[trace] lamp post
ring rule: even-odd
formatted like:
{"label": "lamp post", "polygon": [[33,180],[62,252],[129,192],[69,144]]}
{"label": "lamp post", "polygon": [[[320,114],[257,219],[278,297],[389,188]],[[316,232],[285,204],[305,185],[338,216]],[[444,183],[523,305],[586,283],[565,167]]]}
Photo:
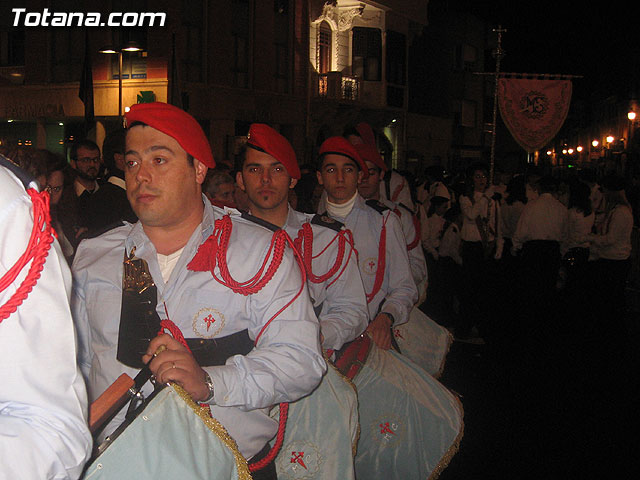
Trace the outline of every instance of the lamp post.
{"label": "lamp post", "polygon": [[127,43],[122,47],[116,48],[109,46],[103,48],[98,52],[105,54],[118,54],[118,116],[121,120],[123,115],[122,107],[123,89],[122,76],[123,56],[123,52],[138,52],[143,50],[137,43],[132,41]]}

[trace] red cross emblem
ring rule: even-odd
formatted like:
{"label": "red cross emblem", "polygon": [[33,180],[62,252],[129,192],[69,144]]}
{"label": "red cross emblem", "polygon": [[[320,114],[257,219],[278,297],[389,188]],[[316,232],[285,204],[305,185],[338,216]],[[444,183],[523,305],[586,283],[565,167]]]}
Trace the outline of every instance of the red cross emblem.
{"label": "red cross emblem", "polygon": [[374,266],[375,268],[375,263],[374,261],[370,261],[368,264],[371,270],[373,270]]}
{"label": "red cross emblem", "polygon": [[382,434],[385,433],[389,433],[395,435],[395,434],[391,429],[389,422],[385,422],[384,424],[382,423],[379,425],[381,429],[380,433]]}
{"label": "red cross emblem", "polygon": [[404,339],[404,338],[401,333],[399,329],[394,329],[394,335],[396,338],[400,338]]}
{"label": "red cross emblem", "polygon": [[303,468],[307,469],[307,467],[304,462],[303,460],[304,454],[304,452],[298,452],[292,451],[292,456],[290,460],[290,463],[297,463],[303,467]]}
{"label": "red cross emblem", "polygon": [[207,317],[205,317],[203,321],[206,323],[207,326],[207,330],[208,332],[211,326],[216,320],[210,313]]}

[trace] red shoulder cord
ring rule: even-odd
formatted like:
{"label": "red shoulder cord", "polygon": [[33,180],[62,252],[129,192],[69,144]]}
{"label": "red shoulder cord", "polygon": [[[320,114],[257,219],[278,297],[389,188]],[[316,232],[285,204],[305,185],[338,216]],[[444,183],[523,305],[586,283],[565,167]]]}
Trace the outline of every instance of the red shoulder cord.
{"label": "red shoulder cord", "polygon": [[388,215],[384,217],[379,241],[378,258],[376,274],[372,291],[368,294],[366,294],[367,303],[370,303],[381,288],[383,282],[386,264],[386,223],[389,217]]}
{"label": "red shoulder cord", "polygon": [[26,191],[32,199],[34,223],[28,244],[25,251],[14,265],[0,278],[0,291],[3,291],[11,285],[29,261],[33,261],[26,277],[8,301],[0,307],[0,323],[17,310],[30,293],[40,277],[45,261],[54,238],[49,213],[49,195],[45,192],[40,193],[31,188]]}
{"label": "red shoulder cord", "polygon": [[[227,215],[220,219],[215,221],[214,232],[200,247],[194,258],[187,267],[192,270],[199,271],[209,270],[216,281],[230,288],[235,292],[247,295],[258,292],[270,281],[280,265],[284,254],[284,249],[287,244],[291,247],[301,272],[301,285],[296,295],[268,320],[257,335],[253,345],[257,345],[262,334],[272,321],[299,297],[306,284],[306,275],[303,260],[286,232],[281,229],[273,234],[269,250],[259,271],[250,280],[243,282],[236,282],[231,276],[226,263],[226,255],[228,244],[232,229],[231,218]],[[249,464],[249,472],[254,472],[263,468],[270,464],[278,454],[283,444],[288,413],[288,403],[282,401],[279,405],[280,410],[278,431],[276,437],[276,441],[267,455],[259,461]],[[161,322],[162,328],[167,328],[173,334],[176,339],[182,338],[181,343],[186,346],[186,342],[176,325],[169,320]],[[260,277],[273,250],[273,258],[265,275]],[[217,261],[222,279],[218,278],[214,272]],[[178,332],[178,336],[173,332]]]}
{"label": "red shoulder cord", "polygon": [[421,232],[421,224],[420,219],[419,219],[417,214],[414,213],[412,216],[412,219],[416,234],[414,240],[410,243],[407,246],[407,250],[410,251],[417,247],[418,246],[420,242]]}
{"label": "red shoulder cord", "polygon": [[[418,218],[416,214],[412,214],[412,220],[416,233],[415,237],[411,243],[407,244],[407,250],[410,251],[416,247],[419,243],[420,239],[420,223]],[[402,217],[402,213],[399,208],[395,207],[393,211],[399,216],[397,217]]]}
{"label": "red shoulder cord", "polygon": [[[342,267],[339,273],[332,281],[327,284],[328,287],[338,280],[346,268],[347,265],[355,248],[351,231],[347,229],[339,231],[321,252],[314,256],[313,253],[313,231],[311,226],[308,222],[303,224],[302,228],[299,230],[298,235],[294,242],[295,247],[301,255],[308,280],[314,283],[323,283],[330,278]],[[312,270],[312,260],[322,255],[331,245],[336,239],[338,242],[338,250],[334,264],[325,274],[319,275],[315,275]],[[346,242],[351,246],[346,262],[343,264]]]}
{"label": "red shoulder cord", "polygon": [[406,182],[403,176],[402,178],[402,182],[397,186],[392,195],[391,201],[396,202],[397,198],[398,198],[400,193],[404,187]]}
{"label": "red shoulder cord", "polygon": [[[269,250],[258,272],[248,280],[240,282],[233,279],[228,269],[226,254],[233,226],[229,214],[215,221],[213,233],[199,248],[196,254],[189,264],[188,269],[195,271],[210,271],[215,280],[237,293],[248,295],[256,293],[262,289],[271,279],[279,267],[283,257],[285,245],[291,242],[284,230],[279,230],[273,234]],[[273,257],[266,271],[265,267],[273,251]],[[216,264],[219,269],[221,278],[217,277],[215,273]]]}

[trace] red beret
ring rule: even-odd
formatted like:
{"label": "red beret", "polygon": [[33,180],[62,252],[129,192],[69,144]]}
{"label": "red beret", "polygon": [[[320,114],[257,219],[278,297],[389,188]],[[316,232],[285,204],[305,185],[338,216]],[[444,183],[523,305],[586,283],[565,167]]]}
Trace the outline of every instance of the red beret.
{"label": "red beret", "polygon": [[360,135],[364,143],[375,146],[376,144],[374,132],[369,124],[365,122],[362,122],[356,125],[356,130]]}
{"label": "red beret", "polygon": [[182,110],[172,105],[159,102],[134,104],[129,112],[125,113],[126,124],[129,126],[135,122],[141,122],[175,139],[186,152],[210,168],[214,168],[215,164],[209,143],[200,125],[194,117]]}
{"label": "red beret", "polygon": [[384,172],[386,172],[388,169],[378,151],[376,147],[365,143],[353,145],[360,156],[364,161],[370,161]]}
{"label": "red beret", "polygon": [[347,140],[343,137],[335,136],[336,137],[331,137],[325,140],[320,147],[319,156],[322,157],[323,155],[332,154],[342,155],[351,159],[356,162],[365,177],[368,177],[368,170],[364,162],[355,147]]}
{"label": "red beret", "polygon": [[268,125],[255,123],[251,125],[247,145],[270,155],[284,165],[290,177],[297,179],[301,179],[301,173],[299,168],[294,150],[286,138]]}

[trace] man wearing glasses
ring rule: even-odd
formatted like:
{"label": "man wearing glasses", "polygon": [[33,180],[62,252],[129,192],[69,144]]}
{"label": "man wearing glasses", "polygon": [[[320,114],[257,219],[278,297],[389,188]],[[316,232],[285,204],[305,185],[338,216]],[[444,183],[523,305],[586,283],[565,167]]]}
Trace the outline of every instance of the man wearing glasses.
{"label": "man wearing glasses", "polygon": [[73,145],[70,154],[70,164],[75,173],[74,188],[77,199],[77,204],[80,223],[81,226],[86,226],[88,222],[88,206],[91,195],[95,193],[99,187],[97,180],[102,163],[100,150],[96,143],[88,139],[84,139],[77,142]]}

